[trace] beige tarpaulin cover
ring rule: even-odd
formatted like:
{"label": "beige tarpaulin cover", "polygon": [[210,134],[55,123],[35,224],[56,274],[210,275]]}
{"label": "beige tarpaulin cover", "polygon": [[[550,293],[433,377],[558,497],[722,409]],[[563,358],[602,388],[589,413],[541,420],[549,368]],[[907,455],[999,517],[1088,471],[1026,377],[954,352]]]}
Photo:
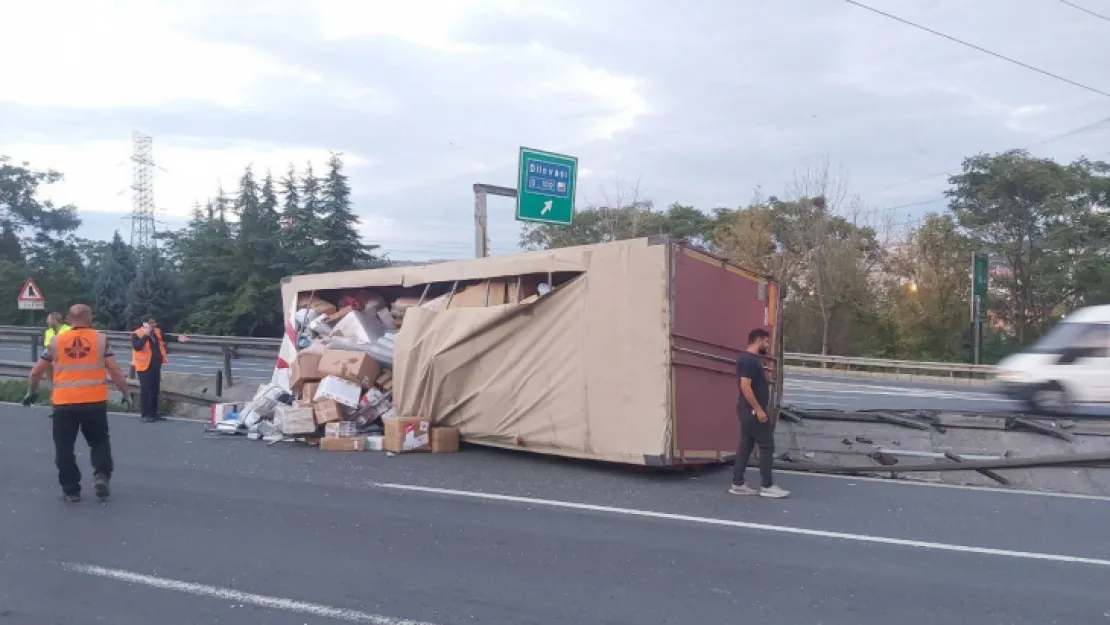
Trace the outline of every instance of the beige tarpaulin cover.
{"label": "beige tarpaulin cover", "polygon": [[554,271],[583,271],[578,277],[531,303],[438,311],[410,308],[395,343],[394,402],[398,416],[429,416],[436,424],[459,426],[464,438],[473,442],[526,448],[533,451],[643,464],[646,456],[668,455],[672,431],[669,404],[669,313],[667,245],[650,245],[644,239],[525,255],[427,266],[405,273],[406,284]]}

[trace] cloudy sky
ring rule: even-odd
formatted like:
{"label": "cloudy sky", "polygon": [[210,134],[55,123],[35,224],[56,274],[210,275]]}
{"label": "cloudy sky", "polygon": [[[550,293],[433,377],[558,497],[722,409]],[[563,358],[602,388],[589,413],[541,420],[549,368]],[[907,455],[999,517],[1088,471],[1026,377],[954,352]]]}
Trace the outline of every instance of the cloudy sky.
{"label": "cloudy sky", "polygon": [[[944,171],[955,171],[966,154],[1031,146],[1038,156],[1110,158],[1110,123],[1091,125],[1110,116],[1110,98],[1029,71],[838,0],[531,0],[264,0],[0,1],[0,56],[6,60],[0,87],[0,154],[64,172],[67,181],[48,190],[53,201],[79,205],[86,223],[81,234],[98,239],[129,230],[131,132],[153,135],[160,228],[180,227],[194,202],[234,185],[244,166],[279,173],[340,151],[346,160],[366,236],[398,259],[465,257],[472,253],[472,183],[514,185],[517,149],[522,145],[575,155],[580,159],[578,204],[587,205],[638,185],[639,195],[662,206],[676,201],[706,208],[744,205],[758,186],[767,194],[782,193],[798,170],[829,160],[850,172],[851,184],[873,210],[905,223],[943,206]],[[866,4],[1110,93],[1110,23],[1056,0],[870,0]],[[490,204],[492,252],[511,252],[518,238],[511,200],[493,198]],[[1109,0],[1074,0],[1074,4],[1110,16]]]}

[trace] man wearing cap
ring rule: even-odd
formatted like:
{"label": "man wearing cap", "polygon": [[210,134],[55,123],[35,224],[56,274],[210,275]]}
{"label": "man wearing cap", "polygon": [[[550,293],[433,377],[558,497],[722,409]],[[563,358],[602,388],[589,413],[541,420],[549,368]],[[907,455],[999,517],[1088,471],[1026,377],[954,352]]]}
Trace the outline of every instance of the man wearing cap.
{"label": "man wearing cap", "polygon": [[24,406],[31,406],[37,398],[37,388],[48,369],[54,369],[51,394],[55,459],[64,501],[77,503],[81,497],[81,473],[75,458],[75,442],[80,431],[89,446],[94,473],[93,483],[95,494],[101,498],[108,498],[113,467],[107,411],[109,392],[106,376],[110,376],[113,383],[122,394],[124,407],[130,406],[127,382],[116,361],[106,336],[91,328],[92,312],[88,305],[78,304],[70,308],[67,318],[72,328],[55,336],[31,370],[27,393],[22,402]]}

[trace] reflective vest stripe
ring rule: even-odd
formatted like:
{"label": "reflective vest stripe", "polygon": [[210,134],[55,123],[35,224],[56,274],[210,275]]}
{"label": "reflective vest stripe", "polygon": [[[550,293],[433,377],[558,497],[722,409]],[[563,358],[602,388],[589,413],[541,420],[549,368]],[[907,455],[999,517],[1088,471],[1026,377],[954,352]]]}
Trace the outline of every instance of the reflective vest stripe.
{"label": "reflective vest stripe", "polygon": [[89,379],[91,380],[78,381],[56,382],[53,384],[53,388],[74,388],[95,386],[106,383],[104,379]]}

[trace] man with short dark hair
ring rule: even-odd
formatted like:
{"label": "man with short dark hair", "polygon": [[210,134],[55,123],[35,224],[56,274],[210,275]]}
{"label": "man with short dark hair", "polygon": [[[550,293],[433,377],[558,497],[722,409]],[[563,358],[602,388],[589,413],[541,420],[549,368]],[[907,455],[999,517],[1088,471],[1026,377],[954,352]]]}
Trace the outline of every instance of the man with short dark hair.
{"label": "man with short dark hair", "polygon": [[[783,498],[789,496],[789,492],[774,485],[772,473],[774,450],[774,439],[773,426],[766,412],[770,401],[770,388],[764,369],[764,357],[770,350],[771,344],[769,332],[761,327],[749,332],[747,349],[738,356],[736,370],[740,392],[738,411],[741,429],[739,452],[735,462],[733,482],[729,492],[738,495],[757,495],[770,498]],[[753,449],[758,446],[759,452],[759,469],[762,488],[756,489],[745,484],[746,465]]]}
{"label": "man with short dark hair", "polygon": [[188,337],[184,335],[163,334],[158,327],[155,318],[149,314],[142,318],[142,326],[132,334],[132,364],[135,368],[140,382],[140,404],[141,420],[145,422],[159,421],[165,419],[158,412],[160,390],[161,368],[168,361],[166,341],[188,342]]}

